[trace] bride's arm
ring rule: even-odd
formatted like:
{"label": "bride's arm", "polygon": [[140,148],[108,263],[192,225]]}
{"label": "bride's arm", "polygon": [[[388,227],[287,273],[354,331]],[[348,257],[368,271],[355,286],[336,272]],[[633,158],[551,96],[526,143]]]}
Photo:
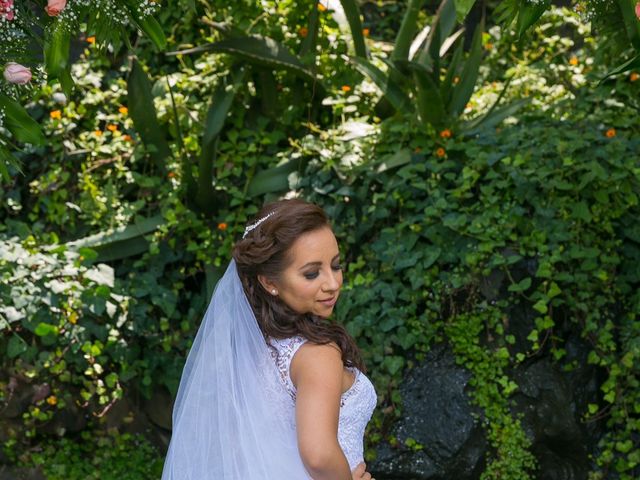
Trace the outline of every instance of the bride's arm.
{"label": "bride's arm", "polygon": [[296,418],[298,445],[303,462],[314,480],[353,480],[349,465],[337,439],[343,368],[340,350],[336,345],[318,345],[307,342],[297,351],[292,360],[290,368],[291,379],[296,387]]}

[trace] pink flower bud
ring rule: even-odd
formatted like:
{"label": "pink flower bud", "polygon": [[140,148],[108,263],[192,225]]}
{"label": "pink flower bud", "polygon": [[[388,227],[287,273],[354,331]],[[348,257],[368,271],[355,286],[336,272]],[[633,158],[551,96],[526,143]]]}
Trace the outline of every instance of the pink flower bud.
{"label": "pink flower bud", "polygon": [[635,6],[635,13],[638,19],[640,20],[640,2],[637,2]]}
{"label": "pink flower bud", "polygon": [[32,76],[31,70],[24,66],[14,62],[8,62],[5,67],[4,72],[4,76],[7,81],[14,84],[23,85],[27,83],[31,80]]}
{"label": "pink flower bud", "polygon": [[9,21],[14,20],[13,0],[0,0],[0,18],[4,18]]}
{"label": "pink flower bud", "polygon": [[54,17],[59,15],[61,11],[65,8],[67,1],[65,0],[48,0],[47,5],[45,8],[46,13],[50,16]]}

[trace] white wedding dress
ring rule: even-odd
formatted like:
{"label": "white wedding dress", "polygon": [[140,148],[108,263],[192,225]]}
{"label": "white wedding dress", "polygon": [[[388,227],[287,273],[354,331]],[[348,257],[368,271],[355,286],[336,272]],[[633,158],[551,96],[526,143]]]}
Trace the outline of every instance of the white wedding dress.
{"label": "white wedding dress", "polygon": [[[355,375],[355,380],[351,387],[342,394],[339,417],[338,440],[352,470],[363,461],[364,434],[366,426],[370,419],[377,402],[377,398],[374,386],[364,373],[356,368],[349,368]],[[290,378],[289,371],[291,361],[300,346],[307,342],[303,336],[295,336],[284,339],[270,339],[270,343],[273,347],[272,356],[277,366],[282,386],[289,395],[289,401],[287,405],[283,405],[283,411],[291,425],[295,430],[295,406],[296,390]]]}

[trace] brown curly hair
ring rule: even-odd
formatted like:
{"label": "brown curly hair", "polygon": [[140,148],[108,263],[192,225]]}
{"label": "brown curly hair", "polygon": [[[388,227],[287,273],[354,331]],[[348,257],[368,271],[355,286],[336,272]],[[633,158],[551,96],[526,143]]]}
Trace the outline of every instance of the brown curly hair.
{"label": "brown curly hair", "polygon": [[344,327],[312,313],[297,313],[280,299],[269,294],[259,285],[258,274],[277,281],[281,274],[290,264],[291,260],[288,255],[291,246],[302,234],[331,226],[329,219],[321,207],[300,199],[287,199],[269,203],[263,206],[256,218],[260,219],[272,212],[275,212],[235,244],[232,252],[243,287],[266,341],[271,337],[278,339],[299,335],[316,344],[327,344],[334,341],[341,349],[343,365],[350,367],[355,367],[364,372],[366,370],[357,346]]}

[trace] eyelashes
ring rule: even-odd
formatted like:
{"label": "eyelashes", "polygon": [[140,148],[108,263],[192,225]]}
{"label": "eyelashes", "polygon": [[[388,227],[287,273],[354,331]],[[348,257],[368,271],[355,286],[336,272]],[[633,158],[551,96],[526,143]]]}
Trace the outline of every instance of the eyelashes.
{"label": "eyelashes", "polygon": [[[316,272],[304,274],[304,277],[309,280],[313,280],[313,279],[317,278],[318,274],[317,270]],[[337,266],[332,266],[332,269],[336,271],[342,270],[343,269],[342,265],[335,265]]]}

